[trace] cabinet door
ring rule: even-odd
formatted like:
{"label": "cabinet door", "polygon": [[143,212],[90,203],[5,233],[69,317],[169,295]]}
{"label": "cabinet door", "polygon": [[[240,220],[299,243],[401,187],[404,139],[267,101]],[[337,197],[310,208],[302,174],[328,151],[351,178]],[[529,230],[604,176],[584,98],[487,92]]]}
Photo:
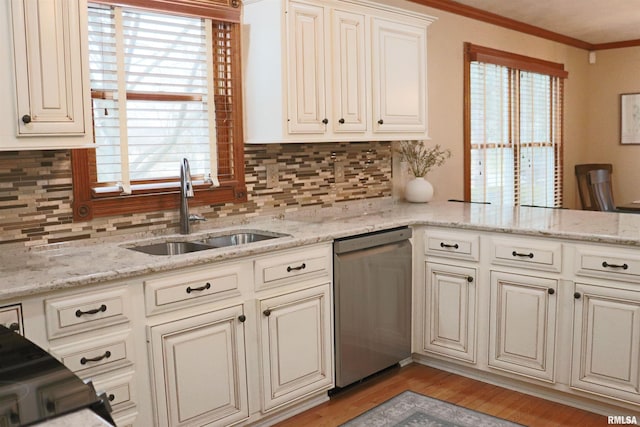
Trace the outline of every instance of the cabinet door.
{"label": "cabinet door", "polygon": [[288,124],[290,133],[318,133],[322,134],[326,132],[328,120],[326,110],[325,75],[324,20],[324,7],[291,2],[288,11],[288,87],[289,91],[288,102]]}
{"label": "cabinet door", "polygon": [[312,288],[262,300],[259,304],[262,318],[260,326],[263,376],[263,410],[267,411],[311,393],[332,387],[333,383],[333,366],[331,294],[330,284]]}
{"label": "cabinet door", "polygon": [[427,262],[426,267],[424,300],[425,325],[424,350],[475,363],[476,323],[476,269]]}
{"label": "cabinet door", "polygon": [[51,135],[58,134],[80,135],[85,133],[85,104],[83,84],[88,75],[83,75],[83,60],[82,53],[86,54],[86,49],[81,41],[82,25],[86,26],[86,19],[82,19],[86,2],[79,0],[12,0],[12,6],[17,104],[17,117],[13,118],[16,122],[19,136]]}
{"label": "cabinet door", "polygon": [[155,383],[156,425],[163,426],[203,425],[226,426],[248,417],[247,388],[244,340],[243,309],[241,305],[150,327],[151,346],[153,367],[152,378]]}
{"label": "cabinet door", "polygon": [[368,74],[366,70],[366,59],[365,42],[366,38],[365,19],[364,15],[352,13],[340,10],[332,10],[332,38],[333,44],[332,48],[333,60],[333,112],[332,117],[334,132],[364,132],[367,128],[367,98],[366,91]]}
{"label": "cabinet door", "polygon": [[574,335],[571,382],[571,387],[601,395],[605,395],[640,404],[640,292],[575,283]]}
{"label": "cabinet door", "polygon": [[373,125],[374,132],[426,132],[426,26],[414,26],[409,24],[374,18],[372,26],[372,37],[373,41],[372,52]]}
{"label": "cabinet door", "polygon": [[556,302],[557,280],[504,273],[493,271],[491,275],[491,289],[489,365],[493,367],[551,382],[554,382],[554,369],[556,318]]}

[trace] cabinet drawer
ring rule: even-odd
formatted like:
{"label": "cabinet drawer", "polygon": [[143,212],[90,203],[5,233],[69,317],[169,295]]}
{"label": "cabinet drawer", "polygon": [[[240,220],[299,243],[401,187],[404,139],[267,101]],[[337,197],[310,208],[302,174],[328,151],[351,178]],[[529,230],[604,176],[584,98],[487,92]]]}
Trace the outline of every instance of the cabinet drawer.
{"label": "cabinet drawer", "polygon": [[610,278],[615,280],[640,281],[640,255],[635,251],[628,251],[616,249],[612,249],[608,247],[577,247],[576,265],[576,274],[584,276],[606,278]]}
{"label": "cabinet drawer", "polygon": [[562,245],[558,243],[533,241],[529,241],[524,239],[492,239],[492,263],[496,264],[516,266],[539,270],[543,270],[556,272],[560,272],[562,267],[561,263]]}
{"label": "cabinet drawer", "polygon": [[111,372],[104,374],[87,378],[92,380],[95,390],[99,394],[104,392],[108,399],[112,407],[113,411],[118,411],[133,405],[134,386],[133,377],[135,372],[128,370],[121,373],[117,370],[116,373]]}
{"label": "cabinet drawer", "polygon": [[75,372],[80,372],[91,369],[102,371],[106,369],[113,369],[127,365],[131,365],[133,359],[130,353],[132,347],[128,333],[126,334],[114,334],[102,337],[99,339],[83,341],[72,345],[56,347],[50,349],[50,353],[56,357],[66,366],[71,370]]}
{"label": "cabinet drawer", "polygon": [[309,278],[323,276],[330,276],[332,271],[331,265],[332,261],[331,246],[322,246],[324,247],[306,248],[302,248],[298,250],[284,252],[277,255],[257,259],[255,262],[255,285],[257,290],[290,283],[294,280],[305,280]]}
{"label": "cabinet drawer", "polygon": [[128,288],[122,287],[113,289],[102,289],[89,292],[44,300],[48,337],[51,339],[113,325],[128,322],[130,314]]}
{"label": "cabinet drawer", "polygon": [[442,257],[471,260],[472,261],[479,261],[479,236],[469,233],[427,230],[424,234],[425,254]]}
{"label": "cabinet drawer", "polygon": [[219,266],[185,270],[181,272],[169,274],[161,277],[145,280],[145,298],[147,315],[153,314],[240,295],[239,286],[244,275],[250,276],[252,268],[251,263],[235,263]]}

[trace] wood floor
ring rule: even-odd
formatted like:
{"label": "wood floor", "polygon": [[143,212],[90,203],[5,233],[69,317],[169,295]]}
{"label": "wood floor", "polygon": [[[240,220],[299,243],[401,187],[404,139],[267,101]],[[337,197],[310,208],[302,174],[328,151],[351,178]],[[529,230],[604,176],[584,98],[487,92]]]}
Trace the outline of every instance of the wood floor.
{"label": "wood floor", "polygon": [[606,417],[474,380],[415,363],[383,374],[378,377],[336,395],[327,402],[278,424],[277,427],[322,426],[337,426],[396,395],[406,389],[528,426],[578,426],[583,427],[608,425]]}

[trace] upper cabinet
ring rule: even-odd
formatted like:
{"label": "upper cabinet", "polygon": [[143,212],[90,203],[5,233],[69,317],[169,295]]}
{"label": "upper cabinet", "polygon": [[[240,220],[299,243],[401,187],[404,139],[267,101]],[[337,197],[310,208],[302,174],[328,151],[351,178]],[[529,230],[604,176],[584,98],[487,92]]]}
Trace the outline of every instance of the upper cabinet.
{"label": "upper cabinet", "polygon": [[244,41],[244,113],[245,137],[247,143],[347,141],[359,141],[427,138],[427,74],[426,70],[427,28],[434,18],[380,4],[361,1],[321,1],[254,0],[245,2],[244,11],[245,36]]}
{"label": "upper cabinet", "polygon": [[14,60],[5,61],[0,72],[4,77],[0,80],[0,112],[4,123],[0,132],[0,150],[75,148],[88,146],[92,144],[91,109],[88,68],[86,0],[12,0],[3,4],[0,11],[1,28],[7,32],[0,42],[0,56]]}

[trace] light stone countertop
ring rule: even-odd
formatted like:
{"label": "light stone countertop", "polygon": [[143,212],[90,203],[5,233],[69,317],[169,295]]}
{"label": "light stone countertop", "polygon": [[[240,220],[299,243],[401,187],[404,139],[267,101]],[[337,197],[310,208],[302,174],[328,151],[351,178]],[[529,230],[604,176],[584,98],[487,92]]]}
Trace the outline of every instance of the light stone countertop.
{"label": "light stone countertop", "polygon": [[[640,215],[524,207],[519,208],[452,202],[433,202],[425,204],[412,204],[382,199],[365,202],[347,202],[331,208],[308,208],[274,217],[243,219],[240,224],[216,229],[216,223],[210,220],[187,237],[176,234],[142,238],[128,241],[117,238],[80,243],[72,243],[49,248],[4,250],[0,255],[0,301],[57,290],[129,278],[146,274],[270,252],[314,243],[329,242],[337,238],[406,225],[434,225],[456,228],[552,237],[588,242],[608,243],[640,247]],[[285,237],[232,247],[220,248],[173,256],[154,256],[130,250],[126,246],[166,240],[195,240],[214,234],[222,234],[232,230],[261,230],[289,234]]]}

